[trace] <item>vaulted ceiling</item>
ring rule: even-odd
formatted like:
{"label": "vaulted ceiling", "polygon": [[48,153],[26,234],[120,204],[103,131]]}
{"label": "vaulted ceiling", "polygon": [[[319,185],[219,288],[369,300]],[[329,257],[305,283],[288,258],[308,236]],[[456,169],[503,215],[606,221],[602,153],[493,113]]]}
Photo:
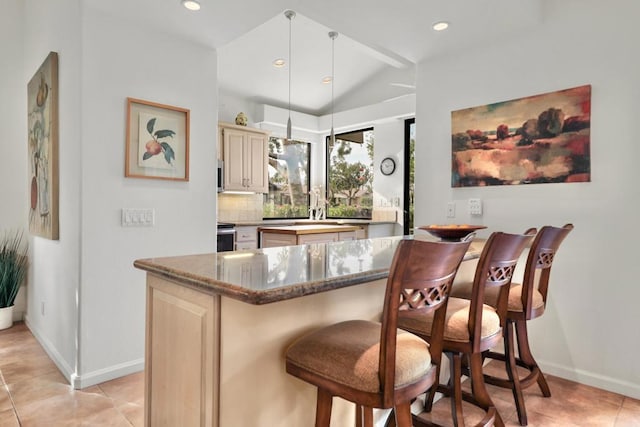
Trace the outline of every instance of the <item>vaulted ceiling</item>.
{"label": "vaulted ceiling", "polygon": [[[407,0],[382,1],[360,0],[200,0],[202,7],[197,13],[186,10],[178,0],[83,0],[89,6],[133,22],[155,28],[218,50],[219,84],[220,91],[258,102],[287,108],[289,100],[289,66],[291,66],[291,105],[294,110],[319,115],[328,113],[331,108],[331,84],[322,83],[323,78],[331,75],[331,41],[327,32],[336,31],[340,34],[335,41],[335,78],[333,87],[336,111],[377,103],[415,93],[415,67],[423,61],[453,55],[463,55],[465,50],[505,37],[514,37],[542,20],[545,0]],[[284,15],[286,9],[294,10],[297,15],[291,22],[292,54],[288,57],[289,22]],[[445,32],[435,32],[431,25],[438,21],[447,21],[451,25]],[[277,58],[284,58],[288,63],[280,69],[271,64]]]}

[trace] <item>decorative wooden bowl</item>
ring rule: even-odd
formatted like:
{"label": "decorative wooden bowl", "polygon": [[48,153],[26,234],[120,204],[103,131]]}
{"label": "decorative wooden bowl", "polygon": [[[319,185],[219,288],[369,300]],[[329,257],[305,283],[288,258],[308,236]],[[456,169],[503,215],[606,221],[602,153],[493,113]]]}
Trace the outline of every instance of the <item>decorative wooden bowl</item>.
{"label": "decorative wooden bowl", "polygon": [[431,225],[418,227],[419,229],[427,231],[434,236],[446,241],[458,241],[474,231],[487,228],[486,226],[479,225],[457,224],[448,224],[446,225]]}

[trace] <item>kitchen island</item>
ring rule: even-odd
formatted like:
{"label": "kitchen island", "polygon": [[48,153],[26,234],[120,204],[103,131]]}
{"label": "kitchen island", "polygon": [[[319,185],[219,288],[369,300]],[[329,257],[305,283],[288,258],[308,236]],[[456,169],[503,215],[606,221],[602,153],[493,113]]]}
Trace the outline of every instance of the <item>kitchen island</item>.
{"label": "kitchen island", "polygon": [[[382,308],[386,279],[395,248],[402,236],[231,252],[138,260],[133,265],[147,272],[145,375],[145,425],[218,426],[250,427],[263,426],[305,426],[314,424],[316,394],[315,388],[285,373],[284,354],[290,342],[309,330],[347,319],[378,319]],[[335,398],[332,417],[333,425],[351,425],[354,418],[354,406]],[[464,260],[477,259],[481,246],[481,242],[473,243]]]}
{"label": "kitchen island", "polygon": [[279,226],[264,226],[257,228],[261,235],[262,248],[305,244],[312,243],[324,243],[351,240],[356,240],[356,233],[361,227],[350,225],[326,224],[307,224],[303,225]]}

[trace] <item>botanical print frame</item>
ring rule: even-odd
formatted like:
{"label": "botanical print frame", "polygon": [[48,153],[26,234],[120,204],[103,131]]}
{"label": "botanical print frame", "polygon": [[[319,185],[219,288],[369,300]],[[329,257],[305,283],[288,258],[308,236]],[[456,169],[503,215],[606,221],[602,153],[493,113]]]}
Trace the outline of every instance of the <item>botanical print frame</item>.
{"label": "botanical print frame", "polygon": [[189,132],[190,110],[186,109],[133,98],[127,98],[127,125],[125,171],[125,177],[143,178],[182,181],[189,181]]}
{"label": "botanical print frame", "polygon": [[562,183],[587,182],[591,181],[590,166],[590,132],[591,86],[586,85],[573,88],[451,112],[452,140],[452,187],[458,187],[544,183]]}
{"label": "botanical print frame", "polygon": [[45,60],[28,83],[27,88],[28,128],[28,150],[30,181],[29,229],[31,234],[53,240],[59,240],[59,180],[58,157],[58,56],[56,52],[50,52]]}

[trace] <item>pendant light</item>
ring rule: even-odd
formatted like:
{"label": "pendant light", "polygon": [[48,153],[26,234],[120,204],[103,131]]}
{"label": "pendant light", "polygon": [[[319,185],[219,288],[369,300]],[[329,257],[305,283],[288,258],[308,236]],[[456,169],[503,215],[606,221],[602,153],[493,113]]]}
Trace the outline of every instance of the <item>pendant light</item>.
{"label": "pendant light", "polygon": [[291,57],[291,22],[294,17],[295,19],[296,13],[291,10],[286,10],[284,13],[285,17],[289,20],[289,54],[289,67],[288,90],[289,94],[288,97],[288,111],[289,115],[287,123],[286,137],[287,141],[292,139],[292,134],[291,111],[291,68],[292,64]]}
{"label": "pendant light", "polygon": [[334,48],[335,44],[335,40],[338,36],[338,33],[334,31],[327,33],[332,41],[332,59],[331,82],[331,122],[330,139],[331,147],[335,145],[334,119],[334,98],[335,76],[334,70],[335,58],[335,50]]}

